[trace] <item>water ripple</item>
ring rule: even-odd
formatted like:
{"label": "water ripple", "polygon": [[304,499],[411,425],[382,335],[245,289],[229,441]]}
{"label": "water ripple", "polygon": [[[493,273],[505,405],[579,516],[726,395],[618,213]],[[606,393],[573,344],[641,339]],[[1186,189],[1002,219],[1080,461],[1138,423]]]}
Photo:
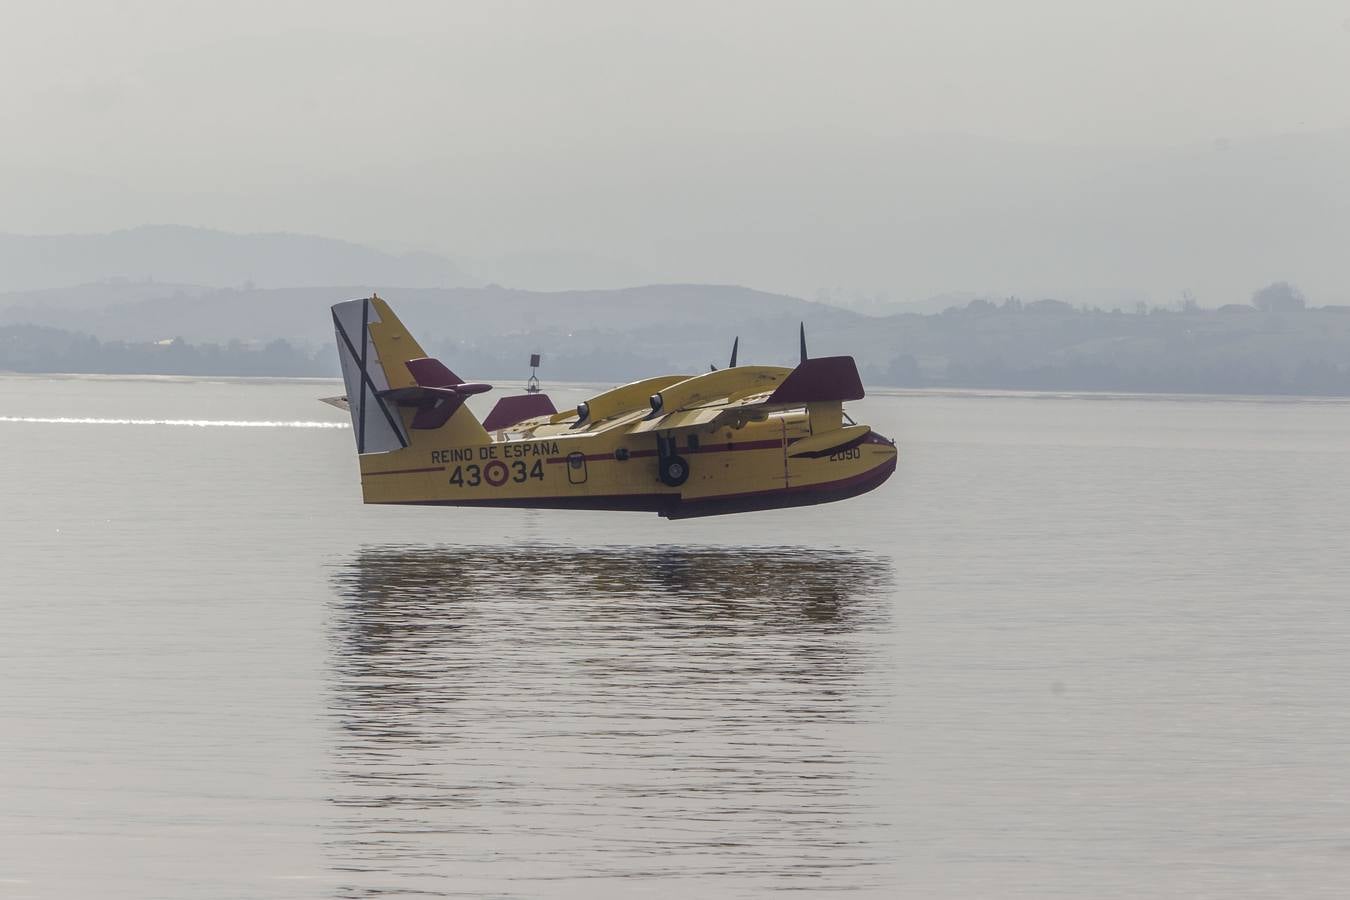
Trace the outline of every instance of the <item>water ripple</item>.
{"label": "water ripple", "polygon": [[306,428],[335,429],[350,428],[350,423],[346,422],[296,420],[292,421],[224,420],[149,418],[87,417],[66,417],[0,416],[0,422],[8,423],[102,425],[121,425],[250,428]]}
{"label": "water ripple", "polygon": [[347,896],[405,893],[485,895],[537,891],[619,894],[675,878],[688,890],[715,883],[719,894],[776,888],[879,889],[889,853],[876,794],[886,777],[886,752],[874,738],[885,689],[876,640],[887,628],[891,561],[866,553],[808,548],[398,547],[368,547],[335,571],[331,626],[334,808],[338,811],[330,847]]}

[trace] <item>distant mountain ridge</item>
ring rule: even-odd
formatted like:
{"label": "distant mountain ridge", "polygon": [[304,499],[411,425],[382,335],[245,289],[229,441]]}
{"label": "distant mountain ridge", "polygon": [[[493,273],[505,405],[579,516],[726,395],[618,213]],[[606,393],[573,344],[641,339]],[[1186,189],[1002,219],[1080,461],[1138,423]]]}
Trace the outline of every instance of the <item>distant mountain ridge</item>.
{"label": "distant mountain ridge", "polygon": [[[1215,311],[1154,309],[1145,313],[1079,309],[1057,300],[995,304],[981,300],[931,316],[907,313],[876,317],[788,296],[727,285],[665,284],[604,291],[537,292],[499,288],[416,289],[378,286],[429,354],[474,378],[524,377],[529,353],[543,352],[545,378],[618,383],[661,372],[697,372],[725,362],[732,337],[740,336],[740,362],[791,365],[797,358],[797,323],[805,322],[811,355],[853,354],[867,383],[911,387],[957,387],[1224,393],[1350,394],[1350,306],[1270,312],[1236,304]],[[259,289],[207,289],[155,284],[91,286],[77,290],[0,294],[0,367],[30,371],[127,371],[258,374],[330,374],[336,370],[329,305],[339,300],[370,295],[372,286]],[[155,350],[172,340],[172,352]],[[94,303],[102,291],[109,303]]]}
{"label": "distant mountain ridge", "polygon": [[0,234],[0,292],[30,291],[104,282],[161,282],[219,288],[247,286],[288,288],[350,283],[370,283],[426,288],[464,287],[478,283],[448,258],[425,252],[395,254],[345,241],[309,235],[285,233],[240,234],[178,225],[150,225],[103,234],[29,235]]}
{"label": "distant mountain ridge", "polygon": [[173,285],[89,285],[74,289],[0,293],[0,325],[34,325],[80,332],[105,340],[140,341],[179,337],[191,342],[268,341],[280,338],[305,346],[327,345],[334,341],[329,308],[335,302],[378,292],[396,306],[400,316],[426,345],[447,340],[462,345],[482,345],[517,356],[540,350],[548,354],[621,350],[689,365],[720,361],[733,336],[742,335],[742,350],[789,360],[796,352],[796,327],[801,320],[822,340],[837,332],[856,331],[867,318],[853,312],[797,298],[728,285],[652,285],[612,290],[537,292],[492,286],[477,288],[413,288],[358,283],[351,286],[206,289]]}

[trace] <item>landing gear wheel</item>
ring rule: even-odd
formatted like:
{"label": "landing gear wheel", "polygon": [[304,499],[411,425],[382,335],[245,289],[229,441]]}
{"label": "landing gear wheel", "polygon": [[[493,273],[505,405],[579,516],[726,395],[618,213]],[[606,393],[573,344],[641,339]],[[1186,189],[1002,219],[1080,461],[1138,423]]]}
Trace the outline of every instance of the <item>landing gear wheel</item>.
{"label": "landing gear wheel", "polygon": [[689,467],[687,462],[684,458],[677,455],[672,455],[661,460],[659,473],[661,482],[668,486],[677,487],[685,483],[689,475]]}

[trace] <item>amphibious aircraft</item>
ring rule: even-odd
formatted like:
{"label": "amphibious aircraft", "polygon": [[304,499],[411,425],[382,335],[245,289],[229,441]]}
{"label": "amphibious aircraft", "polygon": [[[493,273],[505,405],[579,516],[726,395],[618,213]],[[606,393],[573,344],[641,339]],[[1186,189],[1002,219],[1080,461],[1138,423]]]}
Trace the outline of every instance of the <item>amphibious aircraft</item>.
{"label": "amphibious aircraft", "polygon": [[730,366],[696,375],[660,375],[606,391],[559,412],[546,394],[534,392],[502,398],[481,422],[464,403],[467,397],[490,390],[490,385],[466,381],[426,354],[383,299],[376,296],[334,304],[332,312],[347,395],[330,401],[351,411],[365,503],[568,508],[652,511],[670,519],[815,504],[849,498],[876,488],[896,470],[895,443],[845,416],[842,403],[865,396],[852,356],[808,358],[803,327],[800,362],[795,368],[738,365],[734,348]]}

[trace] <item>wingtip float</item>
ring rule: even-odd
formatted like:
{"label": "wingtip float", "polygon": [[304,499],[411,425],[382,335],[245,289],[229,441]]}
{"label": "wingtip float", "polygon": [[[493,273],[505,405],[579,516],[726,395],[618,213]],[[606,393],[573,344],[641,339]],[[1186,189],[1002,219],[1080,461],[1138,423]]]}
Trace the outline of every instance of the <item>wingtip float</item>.
{"label": "wingtip float", "polygon": [[808,358],[802,329],[800,363],[796,368],[737,365],[734,344],[730,367],[698,375],[662,375],[612,389],[560,413],[538,390],[501,399],[481,423],[463,401],[491,386],[466,381],[426,354],[381,297],[336,303],[332,310],[366,503],[652,511],[670,519],[808,505],[846,499],[879,487],[896,469],[895,443],[845,417],[842,403],[863,398],[864,389],[851,356]]}

